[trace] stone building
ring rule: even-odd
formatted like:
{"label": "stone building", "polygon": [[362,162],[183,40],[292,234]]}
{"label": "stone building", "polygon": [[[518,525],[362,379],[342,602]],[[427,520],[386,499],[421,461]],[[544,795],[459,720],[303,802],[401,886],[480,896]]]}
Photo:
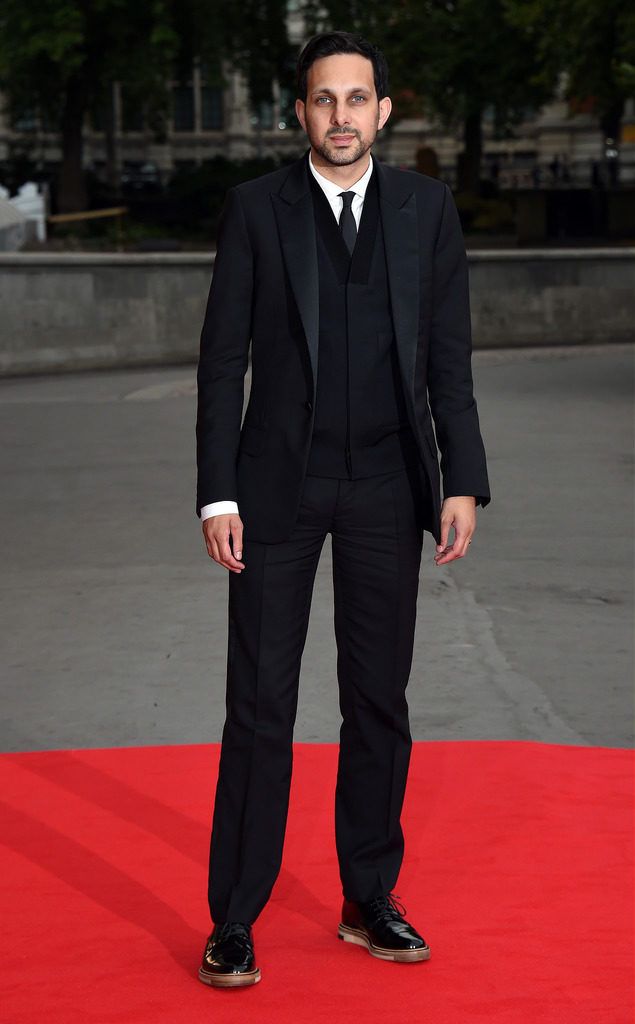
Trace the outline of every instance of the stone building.
{"label": "stone building", "polygon": [[[158,143],[137,105],[126,101],[125,91],[116,83],[113,88],[114,133],[109,154],[103,126],[88,122],[85,129],[84,164],[102,178],[108,177],[108,156],[115,179],[138,176],[142,180],[165,183],[176,169],[195,166],[219,154],[232,159],[269,155],[291,160],[305,147],[305,138],[294,117],[294,97],[274,83],[274,100],[255,109],[250,104],[245,81],[239,73],[229,71],[224,89],[209,83],[200,65],[196,64],[188,80],[173,84],[171,109],[164,140]],[[515,129],[512,138],[498,140],[493,137],[492,121],[486,113],[484,120],[483,176],[496,178],[502,187],[521,188],[558,183],[582,187],[611,179],[611,163],[619,152],[620,180],[624,185],[635,182],[635,102],[628,103],[622,126],[622,140],[605,141],[591,113],[571,113],[565,99],[555,99]],[[459,133],[450,133],[424,118],[398,120],[381,133],[375,147],[378,157],[405,168],[417,166],[417,153],[424,147],[443,178],[454,186],[456,179],[456,162],[463,145]],[[60,158],[59,137],[33,117],[11,125],[0,108],[0,166],[17,152],[23,153],[42,175],[52,174]]]}

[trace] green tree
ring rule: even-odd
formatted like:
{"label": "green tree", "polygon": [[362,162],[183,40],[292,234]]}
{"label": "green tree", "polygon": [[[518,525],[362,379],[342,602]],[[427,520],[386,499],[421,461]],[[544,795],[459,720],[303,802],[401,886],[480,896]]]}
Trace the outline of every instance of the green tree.
{"label": "green tree", "polygon": [[517,26],[532,33],[539,54],[543,80],[551,80],[554,74],[566,73],[566,97],[571,100],[591,100],[604,136],[618,141],[625,101],[635,95],[635,7],[624,0],[509,0],[509,17]]}
{"label": "green tree", "polygon": [[286,0],[244,0],[239,4],[229,4],[224,8],[228,50],[231,54],[234,66],[242,71],[246,79],[252,100],[268,100],[272,98],[272,81],[276,77],[281,85],[292,86],[295,64],[295,53],[288,39],[286,19],[288,5]]}
{"label": "green tree", "polygon": [[82,167],[83,131],[87,110],[103,104],[114,79],[123,77],[151,97],[159,96],[179,43],[170,23],[167,0],[154,0],[146,5],[128,0],[10,0],[4,0],[0,9],[0,85],[7,99],[11,118],[17,118],[28,110],[37,109],[47,122],[60,130],[62,155],[58,184],[58,206],[63,211],[85,209],[86,190]]}
{"label": "green tree", "polygon": [[[377,0],[355,0],[352,4],[343,0],[324,0],[328,26],[359,32],[377,44],[385,53],[390,67],[391,95],[398,100],[396,113],[399,117],[399,98],[413,92],[417,102],[411,103],[409,114],[426,113],[440,119],[447,129],[462,128],[464,150],[458,166],[459,188],[475,192],[478,187],[482,148],[482,123],[485,110],[493,111],[495,131],[500,134],[508,133],[525,115],[528,109],[544,103],[553,91],[555,73],[547,74],[542,67],[532,28],[510,18],[507,0],[402,0],[394,6]],[[311,28],[325,27],[318,7],[310,2]]]}
{"label": "green tree", "polygon": [[247,71],[250,89],[254,99],[269,98],[272,78],[288,56],[283,0],[247,0],[243,5],[225,5],[219,0],[95,0],[2,0],[0,7],[0,86],[7,99],[10,116],[14,119],[35,109],[61,132],[62,157],[57,194],[60,211],[84,210],[87,201],[82,162],[84,125],[88,111],[101,110],[107,137],[113,138],[111,98],[113,81],[122,82],[129,97],[143,108],[148,122],[160,136],[170,101],[169,80],[191,70],[192,58],[200,56],[212,78],[221,83],[223,60],[235,61]]}
{"label": "green tree", "polygon": [[[294,85],[296,54],[288,38],[287,25],[287,0],[243,0],[242,4],[229,4],[225,9],[225,31],[227,35],[226,49],[231,55],[232,66],[244,74],[252,104],[256,105],[273,99],[273,79],[291,95]],[[256,144],[258,157],[262,157],[261,144],[261,127],[259,119],[256,128]]]}

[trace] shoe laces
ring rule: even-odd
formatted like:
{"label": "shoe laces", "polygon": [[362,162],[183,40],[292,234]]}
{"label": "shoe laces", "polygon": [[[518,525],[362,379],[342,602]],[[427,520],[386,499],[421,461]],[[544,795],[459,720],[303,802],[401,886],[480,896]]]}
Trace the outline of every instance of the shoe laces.
{"label": "shoe laces", "polygon": [[377,921],[401,920],[405,917],[406,909],[395,894],[389,893],[387,894],[378,896],[372,899],[365,904],[369,915],[375,923]]}

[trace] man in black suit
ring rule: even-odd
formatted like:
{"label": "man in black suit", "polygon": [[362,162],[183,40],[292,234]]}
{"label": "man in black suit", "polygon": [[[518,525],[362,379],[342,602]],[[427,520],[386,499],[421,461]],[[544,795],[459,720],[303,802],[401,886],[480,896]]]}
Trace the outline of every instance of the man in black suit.
{"label": "man in black suit", "polygon": [[[217,254],[202,334],[198,375],[197,504],[209,556],[229,570],[226,714],[213,816],[209,873],[209,906],[214,927],[206,945],[198,977],[210,986],[245,985],[261,980],[254,952],[252,925],[267,901],[280,868],[287,815],[299,674],[316,569],[326,535],[331,532],[339,699],[342,716],[335,804],[335,836],[343,894],[339,938],[362,945],[377,958],[414,962],[429,958],[429,948],[392,892],[403,858],[404,838],[400,822],[412,744],[405,693],[411,666],[423,532],[426,528],[436,539],[436,565],[464,556],[476,525],[476,506],[489,503],[487,470],[472,383],[467,261],[457,212],[449,187],[434,178],[389,167],[371,155],[371,145],[390,114],[385,58],[374,46],[347,32],[314,35],[299,55],[296,112],[311,146],[296,163],[228,190],[219,231]],[[252,388],[242,424],[243,388],[251,341]],[[437,442],[440,450],[444,497],[441,503]]]}

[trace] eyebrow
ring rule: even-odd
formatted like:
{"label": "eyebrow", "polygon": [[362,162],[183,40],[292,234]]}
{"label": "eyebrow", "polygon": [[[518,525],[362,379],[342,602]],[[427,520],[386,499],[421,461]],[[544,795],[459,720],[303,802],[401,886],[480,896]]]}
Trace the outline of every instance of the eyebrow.
{"label": "eyebrow", "polygon": [[[311,95],[314,95],[318,93],[327,93],[331,95],[335,95],[335,91],[328,87],[322,87],[320,88],[316,88],[311,91]],[[371,90],[365,86],[356,86],[358,87],[353,87],[347,90],[349,94],[362,92],[370,94]]]}

